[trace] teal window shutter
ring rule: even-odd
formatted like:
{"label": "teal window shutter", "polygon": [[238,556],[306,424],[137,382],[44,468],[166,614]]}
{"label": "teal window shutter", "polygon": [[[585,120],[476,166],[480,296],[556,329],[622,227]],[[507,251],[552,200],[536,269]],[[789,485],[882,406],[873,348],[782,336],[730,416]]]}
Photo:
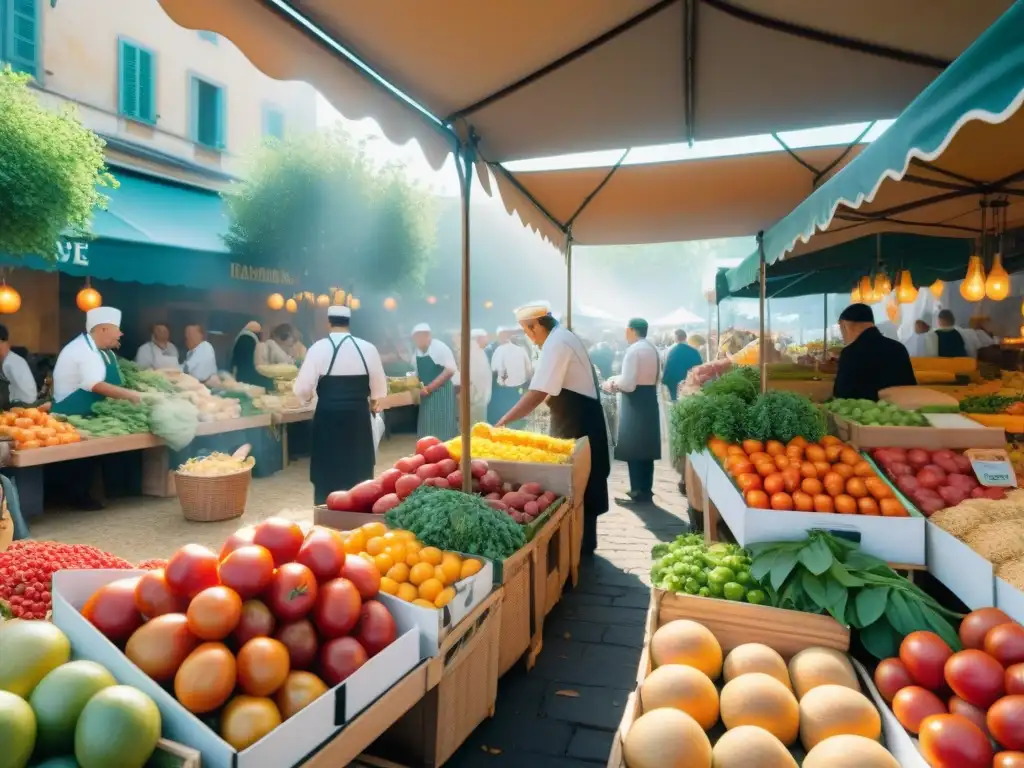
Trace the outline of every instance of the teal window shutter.
{"label": "teal window shutter", "polygon": [[155,65],[153,53],[147,50],[121,40],[119,44],[119,111],[124,116],[147,123],[154,123],[156,119],[155,98]]}
{"label": "teal window shutter", "polygon": [[284,115],[282,111],[271,107],[264,107],[263,116],[263,133],[264,137],[272,137],[280,140],[284,140]]}
{"label": "teal window shutter", "polygon": [[221,150],[225,148],[226,138],[226,101],[224,89],[200,79],[193,77],[191,86],[192,116],[192,132],[194,141],[208,148]]}
{"label": "teal window shutter", "polygon": [[0,59],[9,63],[13,69],[38,77],[39,27],[37,0],[0,0]]}
{"label": "teal window shutter", "polygon": [[198,36],[202,39],[215,45],[219,44],[218,43],[218,37],[217,33],[209,31],[198,31]]}

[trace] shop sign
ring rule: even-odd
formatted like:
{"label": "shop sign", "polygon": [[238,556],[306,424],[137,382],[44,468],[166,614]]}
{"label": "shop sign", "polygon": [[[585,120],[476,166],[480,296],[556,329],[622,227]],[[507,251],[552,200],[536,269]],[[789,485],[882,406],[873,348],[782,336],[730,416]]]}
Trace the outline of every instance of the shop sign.
{"label": "shop sign", "polygon": [[57,259],[59,263],[75,266],[88,267],[89,265],[88,251],[89,245],[88,243],[66,241],[58,241],[57,246]]}
{"label": "shop sign", "polygon": [[230,275],[231,279],[240,281],[265,283],[277,285],[293,285],[298,281],[286,270],[257,267],[231,262],[230,267]]}

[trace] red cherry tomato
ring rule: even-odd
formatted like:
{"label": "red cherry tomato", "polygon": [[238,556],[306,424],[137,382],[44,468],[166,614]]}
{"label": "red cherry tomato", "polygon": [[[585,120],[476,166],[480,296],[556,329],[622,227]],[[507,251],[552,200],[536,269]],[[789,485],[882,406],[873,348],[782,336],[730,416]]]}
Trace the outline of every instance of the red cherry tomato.
{"label": "red cherry tomato", "polygon": [[88,600],[82,608],[82,615],[89,621],[106,637],[116,643],[127,640],[142,623],[142,618],[136,606],[135,593],[139,578],[129,578],[113,581],[99,588]]}
{"label": "red cherry tomato", "polygon": [[244,600],[256,597],[262,593],[273,577],[274,563],[271,553],[260,545],[245,545],[229,553],[222,561],[219,568],[220,580],[223,585],[232,589]]}
{"label": "red cherry tomato", "polygon": [[166,581],[174,593],[190,599],[203,590],[220,584],[217,555],[207,548],[197,544],[187,544],[179,549],[171,556],[165,569]]}
{"label": "red cherry tomato", "polygon": [[267,590],[264,598],[267,605],[278,620],[285,623],[296,621],[305,617],[317,602],[318,586],[315,576],[306,566],[298,563],[287,563],[278,568]]}
{"label": "red cherry tomato", "polygon": [[152,619],[170,613],[183,613],[187,607],[187,600],[180,596],[175,594],[167,582],[164,569],[157,569],[148,572],[140,577],[135,589],[135,601],[137,609],[147,618]]}
{"label": "red cherry tomato", "polygon": [[346,554],[339,536],[332,531],[322,528],[314,528],[305,539],[296,557],[296,561],[308,567],[321,583],[337,578],[344,566]]}
{"label": "red cherry tomato", "polygon": [[252,543],[265,547],[273,556],[274,565],[278,567],[286,563],[293,562],[302,545],[304,537],[301,529],[296,523],[276,517],[271,517],[256,525]]}

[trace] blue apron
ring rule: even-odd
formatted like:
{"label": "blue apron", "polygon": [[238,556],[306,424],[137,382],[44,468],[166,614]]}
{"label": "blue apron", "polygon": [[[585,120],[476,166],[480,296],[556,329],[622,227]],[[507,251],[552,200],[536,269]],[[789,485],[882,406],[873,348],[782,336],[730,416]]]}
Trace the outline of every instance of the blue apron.
{"label": "blue apron", "polygon": [[[420,402],[417,421],[417,437],[433,436],[445,442],[458,434],[457,405],[452,380],[450,379],[431,394],[422,397]],[[424,388],[444,372],[444,367],[435,362],[429,355],[416,356],[417,375]]]}
{"label": "blue apron", "polygon": [[[52,412],[56,414],[87,416],[92,415],[92,405],[103,400],[105,396],[79,388],[62,400],[53,404]],[[116,354],[111,351],[98,349],[88,334],[83,335],[89,347],[99,355],[105,364],[105,373],[104,382],[116,386],[123,386],[123,378],[117,362]]]}

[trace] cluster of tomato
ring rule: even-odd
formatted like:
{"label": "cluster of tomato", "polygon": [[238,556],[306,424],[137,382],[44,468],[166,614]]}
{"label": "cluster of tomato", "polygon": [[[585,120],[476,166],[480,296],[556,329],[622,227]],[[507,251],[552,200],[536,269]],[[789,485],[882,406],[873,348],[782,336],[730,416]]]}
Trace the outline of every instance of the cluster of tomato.
{"label": "cluster of tomato", "polygon": [[736,445],[716,438],[709,441],[709,449],[723,464],[742,492],[747,505],[753,508],[809,512],[870,515],[874,516],[907,517],[909,513],[895,496],[891,488],[860,453],[834,436],[826,436],[815,444],[798,435],[787,444],[774,440],[762,441],[750,439]]}

